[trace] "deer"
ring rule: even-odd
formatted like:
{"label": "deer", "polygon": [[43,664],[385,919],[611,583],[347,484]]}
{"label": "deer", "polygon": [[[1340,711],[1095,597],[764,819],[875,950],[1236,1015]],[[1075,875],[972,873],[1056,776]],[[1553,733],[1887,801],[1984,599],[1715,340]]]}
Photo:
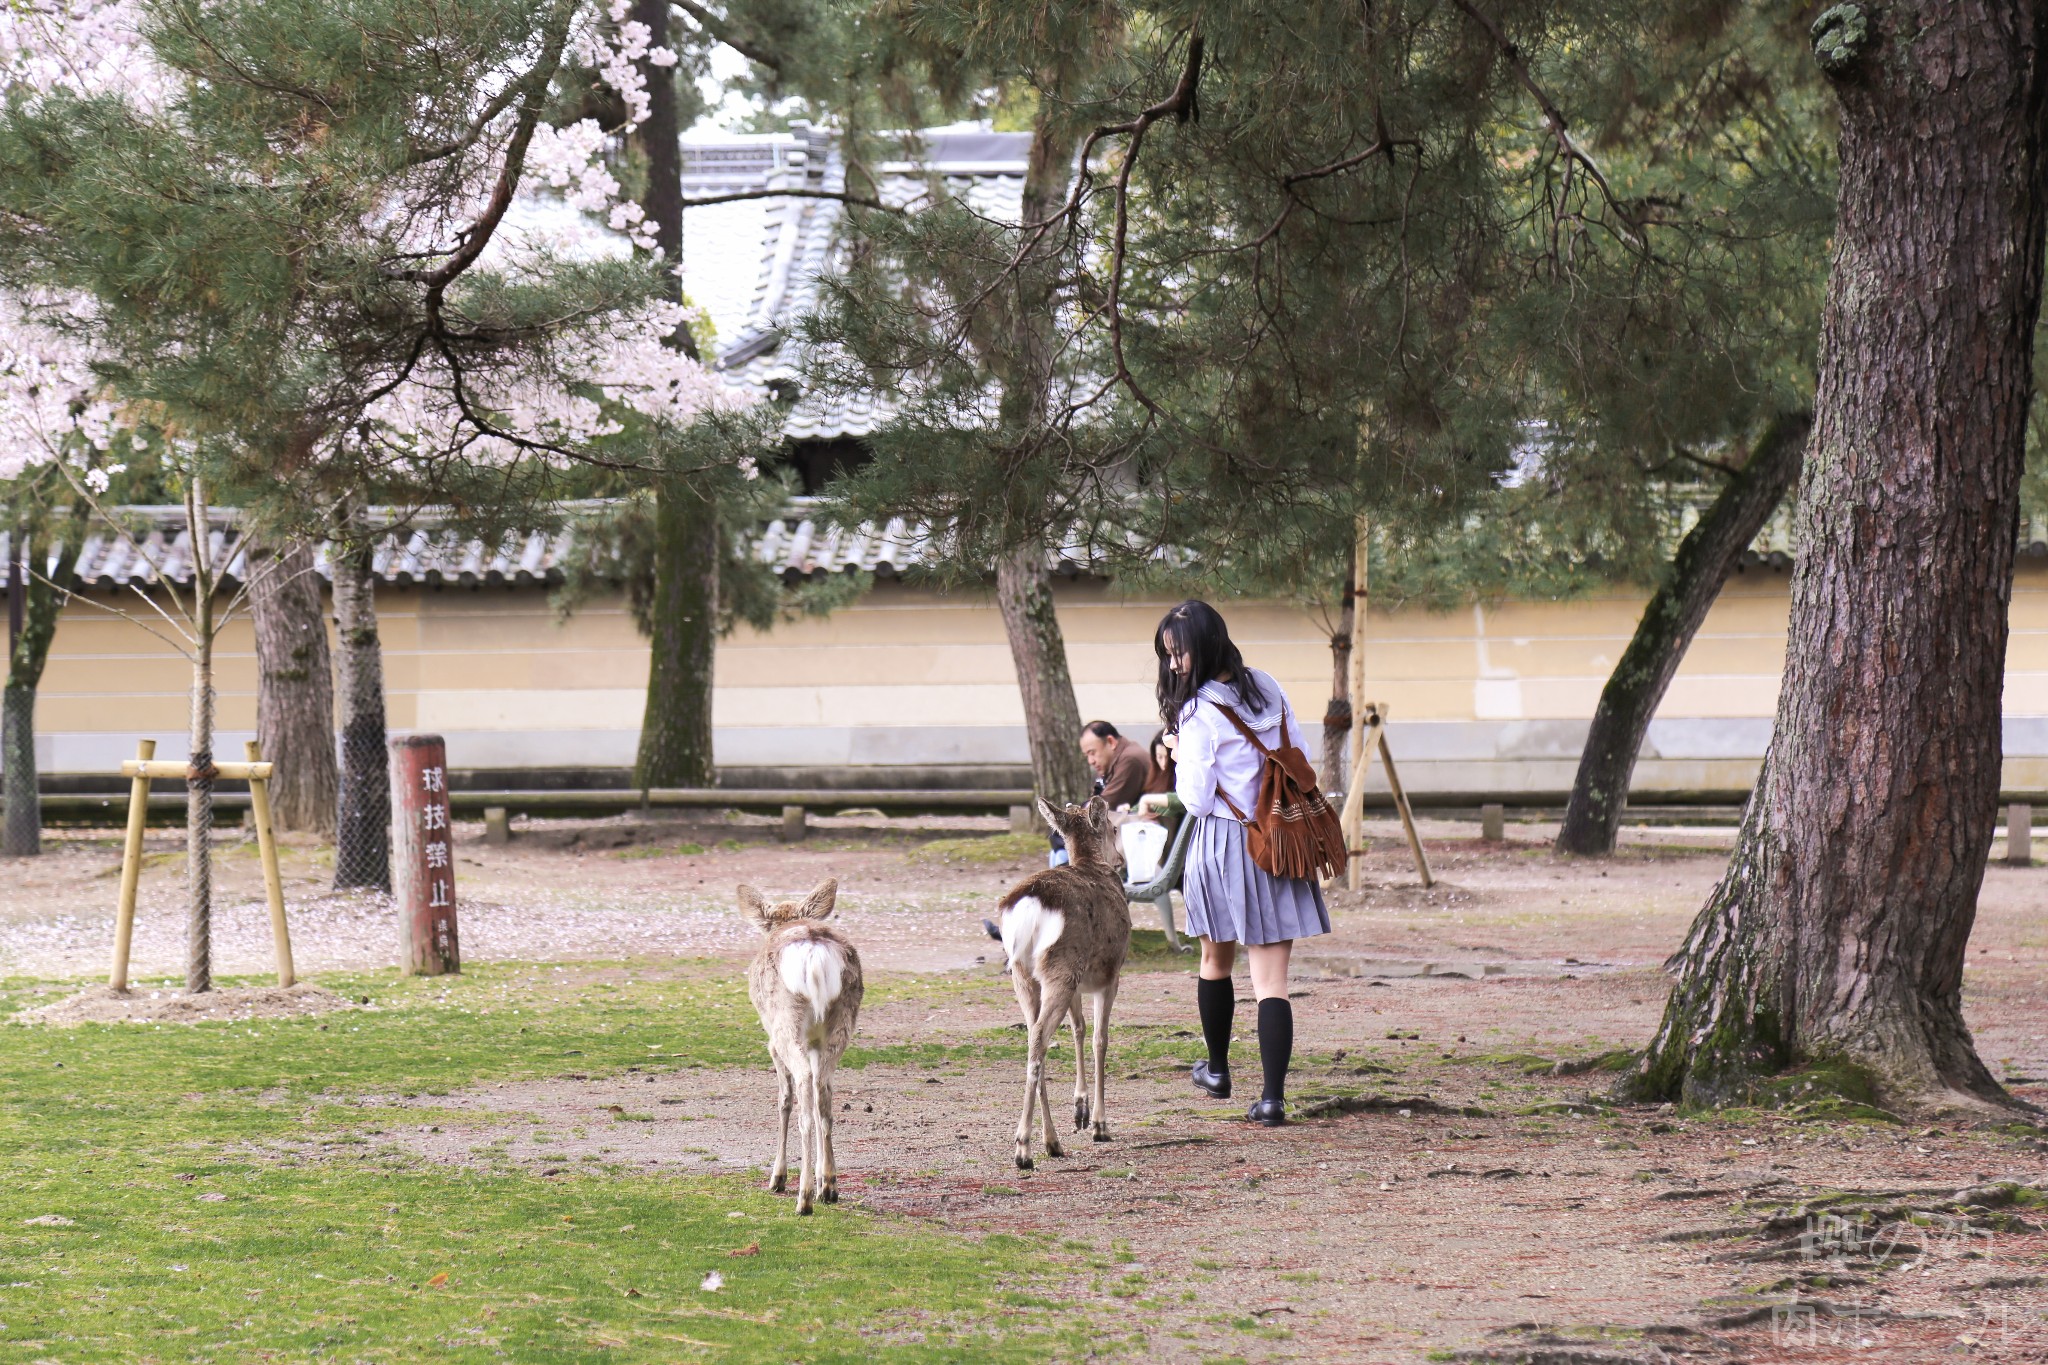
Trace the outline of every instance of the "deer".
{"label": "deer", "polygon": [[[1077,1067],[1074,1118],[1076,1131],[1091,1127],[1094,1142],[1110,1142],[1105,1091],[1108,1024],[1129,945],[1130,919],[1122,881],[1109,858],[1111,823],[1106,803],[1098,797],[1085,804],[1055,807],[1039,799],[1039,814],[1065,838],[1070,863],[1030,875],[1013,887],[998,903],[999,930],[1028,1037],[1024,1104],[1015,1132],[1015,1165],[1022,1170],[1033,1169],[1031,1130],[1035,1105],[1042,1113],[1045,1154],[1055,1158],[1063,1156],[1047,1091],[1044,1064],[1046,1051],[1064,1020],[1072,1025]],[[1083,1052],[1082,998],[1092,1006],[1092,1055]]]}
{"label": "deer", "polygon": [[837,880],[828,878],[801,903],[785,902],[772,906],[756,888],[743,884],[736,889],[741,910],[763,930],[767,938],[748,969],[749,994],[765,1029],[778,1083],[779,1139],[767,1189],[778,1194],[787,1189],[789,1130],[793,1107],[798,1111],[802,1147],[797,1214],[812,1215],[814,1201],[838,1202],[837,1170],[832,1144],[832,1075],[854,1032],[864,988],[859,952],[841,931],[822,922],[834,912]]}

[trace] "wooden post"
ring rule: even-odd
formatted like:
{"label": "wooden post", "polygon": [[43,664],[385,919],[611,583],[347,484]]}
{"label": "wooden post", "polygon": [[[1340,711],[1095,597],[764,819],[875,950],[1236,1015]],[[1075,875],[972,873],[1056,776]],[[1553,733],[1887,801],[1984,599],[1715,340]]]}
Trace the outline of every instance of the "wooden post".
{"label": "wooden post", "polygon": [[1373,708],[1379,755],[1385,770],[1392,795],[1424,889],[1433,886],[1433,875],[1428,864],[1407,797],[1400,781],[1386,737],[1384,725],[1384,704],[1375,703]]}
{"label": "wooden post", "polygon": [[1040,828],[1039,819],[1032,807],[1027,804],[1008,807],[1009,830],[1012,834],[1029,835],[1037,833]]}
{"label": "wooden post", "polygon": [[[128,987],[128,970],[146,823],[150,779],[144,774],[132,778],[130,803],[117,905],[116,936],[109,985],[112,990],[125,991]],[[144,764],[153,759],[157,741],[144,739],[138,741],[137,758]]]}
{"label": "wooden post", "polygon": [[2031,866],[2031,804],[2018,802],[2010,804],[2008,812],[2008,836],[2006,850],[2006,863],[2017,866]]}
{"label": "wooden post", "polygon": [[393,822],[392,861],[394,900],[398,912],[401,942],[401,970],[407,974],[436,975],[460,972],[460,961],[444,741],[439,735],[403,735],[389,740]]}
{"label": "wooden post", "polygon": [[1365,782],[1373,756],[1381,749],[1378,742],[1381,721],[1377,711],[1369,703],[1354,709],[1354,753],[1344,807],[1340,817],[1349,854],[1346,878],[1348,890],[1358,890],[1360,880],[1359,860],[1364,852],[1362,831]]}
{"label": "wooden post", "polygon": [[1504,840],[1504,805],[1499,803],[1483,803],[1481,807],[1481,839],[1490,842],[1500,842]]}
{"label": "wooden post", "polygon": [[782,823],[779,835],[782,842],[801,842],[807,835],[807,817],[806,808],[800,805],[784,805],[782,809]]}
{"label": "wooden post", "polygon": [[[291,987],[296,980],[267,789],[268,777],[252,776],[249,780],[251,799],[251,814],[255,829],[264,880],[280,987]],[[252,767],[262,762],[259,742],[245,741],[245,757]]]}
{"label": "wooden post", "polygon": [[1371,751],[1366,732],[1366,652],[1369,594],[1369,521],[1363,514],[1357,519],[1354,556],[1355,574],[1350,670],[1350,695],[1352,722],[1349,771],[1344,807],[1340,819],[1348,851],[1346,883],[1348,890],[1358,890],[1360,878],[1359,859],[1363,852],[1364,778]]}
{"label": "wooden post", "polygon": [[[486,843],[493,846],[504,846],[509,844],[511,837],[508,808],[503,806],[486,807],[484,812],[485,838]],[[646,809],[645,800],[645,793],[643,789],[643,813]]]}

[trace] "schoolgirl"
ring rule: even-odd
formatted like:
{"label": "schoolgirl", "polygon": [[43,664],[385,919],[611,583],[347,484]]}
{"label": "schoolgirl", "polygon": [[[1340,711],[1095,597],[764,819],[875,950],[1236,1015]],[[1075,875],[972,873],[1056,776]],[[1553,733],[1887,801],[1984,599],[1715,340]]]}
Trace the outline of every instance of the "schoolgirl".
{"label": "schoolgirl", "polygon": [[1330,919],[1318,884],[1311,878],[1280,878],[1257,865],[1248,853],[1244,817],[1257,806],[1263,759],[1229,713],[1273,748],[1288,742],[1307,751],[1306,739],[1279,685],[1270,675],[1246,666],[1219,613],[1201,600],[1189,600],[1168,610],[1154,635],[1158,666],[1157,696],[1175,758],[1175,791],[1196,827],[1190,832],[1182,884],[1190,933],[1197,934],[1202,948],[1196,1002],[1209,1057],[1192,1068],[1193,1084],[1218,1099],[1232,1094],[1229,1053],[1235,998],[1231,975],[1238,947],[1244,944],[1257,1011],[1263,1090],[1246,1117],[1268,1127],[1285,1123],[1285,1081],[1293,1045],[1293,1016],[1288,994],[1288,970],[1294,940],[1330,932]]}

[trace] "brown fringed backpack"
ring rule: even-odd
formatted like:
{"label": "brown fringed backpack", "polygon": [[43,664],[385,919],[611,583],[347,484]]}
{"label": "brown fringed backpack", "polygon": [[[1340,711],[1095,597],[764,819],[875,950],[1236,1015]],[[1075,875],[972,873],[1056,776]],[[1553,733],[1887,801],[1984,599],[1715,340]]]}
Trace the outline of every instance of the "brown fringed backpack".
{"label": "brown fringed backpack", "polygon": [[1264,762],[1255,814],[1247,816],[1219,789],[1218,794],[1235,816],[1246,824],[1247,847],[1254,864],[1280,878],[1305,878],[1336,874],[1348,867],[1348,853],[1339,818],[1319,790],[1314,771],[1305,754],[1286,739],[1284,713],[1281,728],[1282,744],[1276,749],[1265,744],[1232,707],[1212,702],[1260,753]]}

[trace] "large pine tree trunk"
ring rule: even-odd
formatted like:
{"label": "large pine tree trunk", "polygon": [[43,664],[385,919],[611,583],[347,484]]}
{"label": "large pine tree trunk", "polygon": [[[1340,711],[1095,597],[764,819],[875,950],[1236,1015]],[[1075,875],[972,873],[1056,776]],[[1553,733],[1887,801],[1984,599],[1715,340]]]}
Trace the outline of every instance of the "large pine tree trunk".
{"label": "large pine tree trunk", "polygon": [[[684,479],[666,476],[657,486],[650,669],[634,778],[640,787],[711,787],[716,779],[712,724],[713,670],[717,636],[720,542],[716,505]],[[683,247],[682,163],[673,70],[646,63],[641,66],[649,94],[649,113],[637,136],[648,169],[643,207],[655,224],[656,252],[679,272]],[[649,27],[651,48],[667,44],[669,0],[634,0],[633,17]],[[665,341],[694,358],[698,352],[686,327]],[[680,276],[672,271],[663,278],[672,298],[680,298]]]}
{"label": "large pine tree trunk", "polygon": [[1977,1056],[1959,1002],[1965,951],[1994,826],[2001,762],[2001,706],[2024,434],[2042,270],[2043,7],[2038,1],[1931,0],[1832,8],[1817,26],[1815,51],[1834,78],[1842,115],[1839,219],[1821,340],[1814,427],[1802,480],[1788,656],[1774,736],[1727,871],[1673,960],[1678,976],[1657,1036],[1630,1083],[1638,1093],[1704,1104],[1742,1095],[1754,1075],[1809,1061],[1851,1076],[1899,1108],[2008,1099]]}
{"label": "large pine tree trunk", "polygon": [[997,564],[997,594],[1022,697],[1036,790],[1043,799],[1061,804],[1086,801],[1093,783],[1079,747],[1081,724],[1050,582],[1040,551],[1028,549],[1011,553]]}
{"label": "large pine tree trunk", "polygon": [[275,764],[268,790],[273,821],[281,829],[331,835],[335,832],[337,775],[332,667],[320,584],[310,550],[301,543],[278,549],[258,541],[250,549],[251,604],[258,668],[258,738],[263,757]]}
{"label": "large pine tree trunk", "polygon": [[[997,596],[1023,701],[1035,789],[1048,802],[1085,801],[1093,783],[1079,744],[1081,721],[1040,537],[1029,532],[995,563]],[[1055,367],[1053,300],[1047,276],[1054,267],[1061,233],[1048,233],[1026,259],[1016,277],[1014,311],[1009,331],[989,359],[1002,384],[1001,415],[1007,439],[1038,440],[1047,415]],[[1034,223],[1046,220],[1067,197],[1076,142],[1065,123],[1066,111],[1043,102],[1036,120],[1021,200],[1021,222]],[[1020,508],[1019,524],[1032,525],[1032,513]]]}
{"label": "large pine tree trunk", "polygon": [[336,555],[331,572],[336,630],[336,659],[341,725],[334,887],[338,889],[367,888],[390,892],[390,798],[381,648],[375,605],[375,578],[367,531],[358,518],[345,514],[335,535]]}
{"label": "large pine tree trunk", "polygon": [[670,478],[657,486],[650,676],[636,765],[636,783],[642,787],[709,787],[715,784],[711,707],[717,624],[719,541],[716,507],[684,480]]}
{"label": "large pine tree trunk", "polygon": [[1634,768],[1646,731],[1692,640],[1733,569],[1798,476],[1812,415],[1803,412],[1779,416],[1765,431],[1744,467],[1730,478],[1703,517],[1682,540],[1667,577],[1652,596],[1628,646],[1604,688],[1589,731],[1556,847],[1562,853],[1605,857],[1613,851]]}

